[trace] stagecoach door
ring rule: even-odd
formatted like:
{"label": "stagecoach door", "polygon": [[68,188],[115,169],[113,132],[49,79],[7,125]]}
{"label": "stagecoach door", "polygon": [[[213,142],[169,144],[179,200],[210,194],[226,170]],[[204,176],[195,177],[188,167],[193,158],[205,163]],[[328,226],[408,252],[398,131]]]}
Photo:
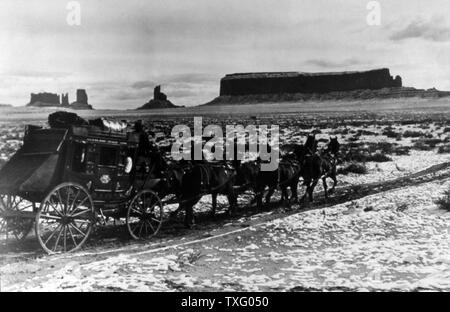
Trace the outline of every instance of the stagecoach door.
{"label": "stagecoach door", "polygon": [[[96,182],[94,186],[97,193],[99,194],[103,193],[105,198],[112,200],[123,198],[130,185],[129,173],[125,171],[128,153],[126,145],[110,146],[99,146],[98,170]],[[110,193],[109,197],[106,193]]]}
{"label": "stagecoach door", "polygon": [[94,189],[99,196],[105,199],[111,199],[110,195],[115,189],[116,179],[118,168],[117,164],[118,158],[118,148],[114,146],[100,145],[98,148],[98,161],[96,178],[94,182]]}

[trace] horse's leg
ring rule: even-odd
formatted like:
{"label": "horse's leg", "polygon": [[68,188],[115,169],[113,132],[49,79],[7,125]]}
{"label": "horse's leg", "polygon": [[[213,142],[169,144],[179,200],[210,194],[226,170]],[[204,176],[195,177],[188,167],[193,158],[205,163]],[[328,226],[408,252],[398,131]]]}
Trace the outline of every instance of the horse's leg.
{"label": "horse's leg", "polygon": [[302,184],[306,185],[305,193],[304,194],[300,200],[300,202],[304,202],[304,201],[306,198],[307,194],[308,194],[311,183],[311,181],[309,180],[304,180],[304,183]]}
{"label": "horse's leg", "polygon": [[227,186],[227,196],[229,204],[229,209],[228,211],[231,216],[234,216],[236,211],[237,201],[237,196],[234,190],[233,186],[230,182]]}
{"label": "horse's leg", "polygon": [[289,195],[287,190],[287,186],[282,186],[281,189],[282,194],[280,199],[280,203],[284,204],[285,203],[289,204]]}
{"label": "horse's leg", "polygon": [[180,203],[182,202],[180,202],[177,209],[176,210],[171,212],[169,216],[169,219],[173,220],[174,219],[175,219],[179,212],[183,209],[183,205]]}
{"label": "horse's leg", "polygon": [[298,190],[297,192],[298,184],[298,179],[295,179],[295,183],[294,181],[290,186],[291,190],[291,196],[290,200],[292,201],[293,199],[295,203],[296,202],[298,201]]}
{"label": "horse's leg", "polygon": [[257,205],[257,210],[260,211],[262,210],[263,203],[262,199],[265,187],[266,186],[260,185],[262,184],[257,184],[254,190],[255,190],[255,197]]}
{"label": "horse's leg", "polygon": [[309,198],[310,202],[313,202],[313,195],[314,189],[317,184],[319,179],[314,179],[309,187],[308,194],[309,192]]}
{"label": "horse's leg", "polygon": [[323,176],[325,177],[322,177],[323,186],[324,190],[325,198],[328,198],[328,193],[327,180],[326,182],[327,176]]}
{"label": "horse's leg", "polygon": [[194,206],[189,203],[182,206],[185,206],[185,219],[184,223],[186,227],[191,229],[194,225],[193,207]]}
{"label": "horse's leg", "polygon": [[266,204],[269,204],[270,202],[271,197],[273,194],[275,190],[275,187],[270,187],[267,194],[266,195],[265,200]]}
{"label": "horse's leg", "polygon": [[337,182],[337,178],[336,167],[334,167],[334,169],[331,175],[330,176],[333,181],[333,185],[331,191],[330,189],[330,193],[333,193],[335,189]]}
{"label": "horse's leg", "polygon": [[217,193],[213,193],[211,194],[212,198],[212,217],[215,218],[217,205]]}
{"label": "horse's leg", "polygon": [[257,209],[260,210],[262,209],[262,192],[260,191],[258,192],[257,192],[255,197],[256,199],[257,205]]}

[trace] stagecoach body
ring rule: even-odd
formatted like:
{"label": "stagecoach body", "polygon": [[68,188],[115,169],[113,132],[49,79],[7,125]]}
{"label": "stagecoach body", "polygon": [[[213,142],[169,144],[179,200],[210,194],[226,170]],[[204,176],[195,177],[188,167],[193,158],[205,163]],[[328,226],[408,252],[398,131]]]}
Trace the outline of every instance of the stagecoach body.
{"label": "stagecoach body", "polygon": [[[77,250],[86,240],[90,233],[94,224],[101,218],[111,216],[115,218],[126,218],[128,230],[133,238],[155,235],[162,223],[162,204],[155,189],[160,179],[151,178],[151,173],[139,163],[138,149],[140,134],[126,129],[112,130],[97,126],[88,125],[46,129],[27,125],[22,146],[0,170],[0,230],[5,237],[14,236],[18,239],[24,239],[34,226],[37,238],[45,251],[49,253]],[[158,213],[146,211],[151,206],[158,208]]]}

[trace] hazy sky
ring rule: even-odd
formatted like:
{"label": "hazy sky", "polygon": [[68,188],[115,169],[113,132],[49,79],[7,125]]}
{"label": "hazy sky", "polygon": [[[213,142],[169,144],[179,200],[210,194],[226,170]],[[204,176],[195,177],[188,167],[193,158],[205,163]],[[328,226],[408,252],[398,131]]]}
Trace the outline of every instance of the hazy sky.
{"label": "hazy sky", "polygon": [[369,26],[365,20],[369,12],[366,0],[120,0],[81,0],[81,26],[67,25],[67,0],[0,0],[0,103],[23,105],[27,103],[31,92],[69,92],[70,101],[74,101],[76,87],[87,89],[90,103],[96,108],[134,108],[143,104],[152,97],[153,87],[158,83],[175,105],[199,105],[212,99],[219,94],[219,79],[228,73],[255,71],[326,71],[368,69],[389,66],[392,75],[402,75],[404,85],[425,88],[433,87],[450,90],[450,1],[446,0],[381,0],[381,26]]}

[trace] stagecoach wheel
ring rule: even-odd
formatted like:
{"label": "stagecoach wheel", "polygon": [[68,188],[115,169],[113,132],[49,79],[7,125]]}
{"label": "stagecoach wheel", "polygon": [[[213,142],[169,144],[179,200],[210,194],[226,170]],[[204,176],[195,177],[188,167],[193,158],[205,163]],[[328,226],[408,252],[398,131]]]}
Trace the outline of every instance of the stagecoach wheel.
{"label": "stagecoach wheel", "polygon": [[23,218],[19,216],[3,216],[2,217],[3,213],[13,212],[24,212],[31,213],[36,210],[35,203],[27,201],[19,196],[13,195],[0,195],[0,235],[4,235],[7,239],[10,236],[14,236],[18,241],[24,240],[32,229],[34,220],[31,218]]}
{"label": "stagecoach wheel", "polygon": [[54,188],[43,201],[36,217],[35,229],[38,240],[44,250],[50,254],[68,252],[74,251],[80,248],[88,238],[95,223],[95,218],[94,205],[91,197],[86,189],[81,185],[74,183],[63,183]]}
{"label": "stagecoach wheel", "polygon": [[142,190],[135,195],[128,207],[126,221],[128,230],[131,236],[135,239],[142,239],[151,237],[157,234],[163,222],[163,205],[158,195],[154,192],[150,190]]}

